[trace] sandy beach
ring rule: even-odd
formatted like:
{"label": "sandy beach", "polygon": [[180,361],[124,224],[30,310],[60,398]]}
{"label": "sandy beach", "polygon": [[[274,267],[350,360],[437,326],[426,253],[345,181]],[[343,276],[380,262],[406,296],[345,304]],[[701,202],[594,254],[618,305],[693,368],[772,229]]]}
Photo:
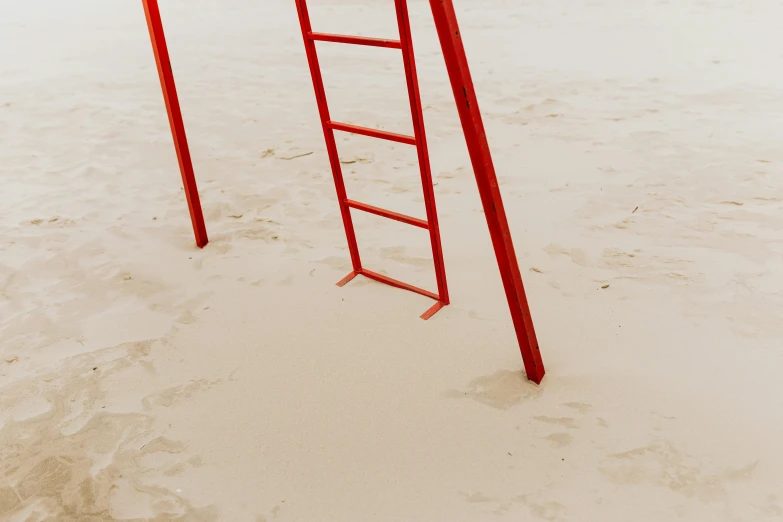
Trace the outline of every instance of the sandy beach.
{"label": "sandy beach", "polygon": [[[783,6],[774,0],[593,1],[455,0],[547,373],[540,387],[527,382],[428,3],[410,0],[409,6],[452,304],[427,321],[419,319],[432,300],[364,279],[335,287],[351,266],[293,0],[161,0],[161,9],[211,243],[201,251],[195,245],[141,2],[113,0],[0,2],[0,521],[338,521],[769,522],[783,520],[783,42],[779,29]],[[401,56],[394,50],[318,44],[332,115],[342,121],[403,133],[412,131]],[[422,218],[425,213],[414,147],[341,133],[338,143],[349,195],[357,200]],[[433,290],[435,283],[427,232],[367,214],[353,214],[366,267]],[[318,31],[396,38],[392,0],[310,0],[313,25]]]}

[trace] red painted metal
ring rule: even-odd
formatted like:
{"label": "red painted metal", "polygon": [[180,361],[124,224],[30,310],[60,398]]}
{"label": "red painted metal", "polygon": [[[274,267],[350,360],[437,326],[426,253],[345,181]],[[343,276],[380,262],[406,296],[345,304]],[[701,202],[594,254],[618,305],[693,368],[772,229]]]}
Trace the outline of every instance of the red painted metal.
{"label": "red painted metal", "polygon": [[351,208],[364,211],[376,215],[394,220],[421,228],[428,229],[429,225],[427,221],[421,219],[415,218],[377,207],[351,200],[346,200],[346,204]]}
{"label": "red painted metal", "polygon": [[387,285],[402,289],[431,298],[442,303],[438,294],[422,289],[372,271],[363,268],[360,274],[373,280],[387,284]]}
{"label": "red painted metal", "polygon": [[341,287],[345,285],[352,280],[358,275],[360,275],[355,271],[350,273],[342,279],[336,284],[336,286]]}
{"label": "red painted metal", "polygon": [[446,305],[442,302],[438,301],[429,309],[420,316],[422,320],[427,320],[433,316],[436,313],[442,309]]}
{"label": "red painted metal", "polygon": [[403,58],[417,148],[427,219],[430,225],[429,229],[438,290],[441,302],[445,305],[450,303],[441,243],[429,157],[415,62],[407,5],[407,0],[395,0],[395,6],[397,14]]}
{"label": "red painted metal", "polygon": [[365,136],[378,138],[410,145],[417,145],[416,138],[410,136],[364,127],[337,122],[329,121],[328,124],[331,129]]}
{"label": "red painted metal", "polygon": [[429,0],[459,114],[493,245],[528,379],[539,384],[544,376],[545,372],[506,216],[477,99],[453,5],[451,0]]}
{"label": "red painted metal", "polygon": [[316,41],[320,41],[351,44],[357,45],[401,49],[401,42],[396,40],[363,37],[322,33],[310,32],[308,34],[309,38]]}
{"label": "red painted metal", "polygon": [[197,246],[203,248],[208,242],[208,238],[187,140],[169,56],[159,10],[157,0],[142,0],[146,15],[147,22],[169,120],[193,228]]}
{"label": "red painted metal", "polygon": [[296,0],[296,5],[303,37],[307,57],[313,83],[328,155],[337,193],[338,202],[344,226],[354,273],[361,271],[362,266],[350,210],[346,204],[347,196],[333,129],[329,126],[330,118],[325,91],[316,49],[314,41],[308,35],[312,33],[310,19],[305,0]]}
{"label": "red painted metal", "polygon": [[[306,0],[295,0],[325,138],[353,265],[353,271],[337,284],[341,287],[358,275],[435,299],[437,303],[421,316],[425,320],[449,303],[449,299],[440,237],[425,133],[406,0],[395,0],[400,37],[400,41],[317,33],[312,32]],[[324,41],[402,49],[402,53],[415,136],[407,136],[379,130],[331,121],[314,41]],[[334,134],[336,130],[413,145],[417,147],[427,217],[425,221],[347,199]],[[350,213],[351,208],[368,212],[429,230],[438,288],[437,294],[419,288],[362,268]]]}
{"label": "red painted metal", "polygon": [[427,320],[444,307],[447,305],[440,300],[438,295],[423,289],[402,282],[363,268],[360,272],[353,271],[337,283],[337,287],[342,287],[359,275],[363,275],[374,280],[397,288],[413,292],[436,300],[437,302],[433,305],[425,312],[420,316],[423,320]]}

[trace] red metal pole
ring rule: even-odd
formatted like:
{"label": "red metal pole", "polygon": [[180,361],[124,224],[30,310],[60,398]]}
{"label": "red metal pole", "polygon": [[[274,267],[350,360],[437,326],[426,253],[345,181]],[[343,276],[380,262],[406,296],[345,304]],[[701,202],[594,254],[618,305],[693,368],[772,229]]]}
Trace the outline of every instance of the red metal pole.
{"label": "red metal pole", "polygon": [[431,7],[473,168],[499,268],[528,379],[538,384],[543,379],[545,372],[507,220],[471,76],[452,0],[430,0]]}
{"label": "red metal pole", "polygon": [[450,303],[437,214],[428,150],[415,61],[407,4],[407,0],[395,0],[404,65],[415,137],[417,141],[417,149],[426,213],[428,222],[439,297],[439,302],[446,306]]}
{"label": "red metal pole", "polygon": [[208,243],[208,239],[188,145],[174,79],[159,10],[157,0],[142,0],[146,15],[147,22],[169,120],[189,209],[197,246],[202,248]]}
{"label": "red metal pole", "polygon": [[[311,37],[312,33],[311,24],[306,0],[295,0],[307,57],[315,92],[329,159],[337,192],[338,202],[342,217],[353,269],[353,273],[338,283],[340,287],[362,270],[361,260],[350,210],[346,203],[347,195],[336,143],[334,135],[335,123],[331,121],[327,103],[325,91],[316,49],[314,41]],[[368,129],[363,129],[353,126],[353,130],[345,129],[352,133],[358,130],[370,131]],[[351,127],[343,124],[336,124],[343,126],[340,128]],[[363,134],[371,135],[368,131]]]}

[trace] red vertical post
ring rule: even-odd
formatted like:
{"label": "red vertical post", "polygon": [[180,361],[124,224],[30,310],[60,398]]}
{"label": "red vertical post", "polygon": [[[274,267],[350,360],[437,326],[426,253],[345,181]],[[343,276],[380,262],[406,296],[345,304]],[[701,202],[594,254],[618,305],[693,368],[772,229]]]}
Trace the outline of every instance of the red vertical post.
{"label": "red vertical post", "polygon": [[146,15],[147,22],[160,80],[183,183],[197,246],[202,248],[208,243],[208,239],[190,154],[180,107],[157,0],[142,0]]}
{"label": "red vertical post", "polygon": [[493,245],[528,379],[538,384],[543,379],[545,372],[506,216],[477,99],[470,72],[452,0],[429,0],[454,95]]}
{"label": "red vertical post", "polygon": [[[416,144],[426,212],[430,236],[440,304],[446,305],[450,304],[436,206],[422,109],[407,5],[407,0],[395,0],[401,46]],[[435,311],[441,308],[437,307]]]}
{"label": "red vertical post", "polygon": [[346,203],[347,197],[340,161],[334,134],[334,130],[330,124],[330,116],[326,98],[325,90],[314,41],[311,37],[312,29],[306,0],[296,0],[296,5],[309,66],[328,154],[329,159],[337,192],[338,202],[343,222],[352,263],[353,272],[339,282],[338,287],[343,285],[362,271],[361,261],[350,209]]}

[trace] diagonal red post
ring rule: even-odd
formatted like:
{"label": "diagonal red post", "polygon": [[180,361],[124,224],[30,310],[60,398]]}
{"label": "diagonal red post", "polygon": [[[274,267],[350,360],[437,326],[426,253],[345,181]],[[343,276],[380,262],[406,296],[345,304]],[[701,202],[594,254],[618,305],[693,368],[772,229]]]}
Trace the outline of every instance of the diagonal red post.
{"label": "diagonal red post", "polygon": [[180,107],[159,10],[157,0],[142,0],[146,15],[147,22],[171,129],[189,209],[197,246],[202,248],[208,243],[208,239],[190,154]]}
{"label": "diagonal red post", "polygon": [[453,5],[451,0],[429,0],[459,114],[487,222],[528,379],[538,384],[543,379],[545,372],[507,220],[481,115]]}

